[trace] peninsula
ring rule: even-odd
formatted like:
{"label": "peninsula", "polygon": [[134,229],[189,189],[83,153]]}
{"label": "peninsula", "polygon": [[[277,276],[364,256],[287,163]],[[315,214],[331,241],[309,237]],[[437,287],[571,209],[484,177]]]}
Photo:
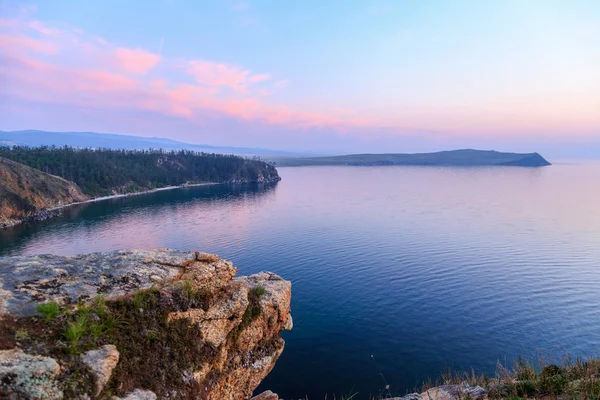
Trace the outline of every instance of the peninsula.
{"label": "peninsula", "polygon": [[403,154],[388,153],[384,154],[356,154],[320,157],[299,157],[274,159],[278,166],[372,166],[394,165],[417,166],[504,166],[539,167],[552,165],[538,153],[508,153],[491,151],[464,149],[431,153]]}
{"label": "peninsula", "polygon": [[106,197],[141,193],[188,185],[223,183],[243,184],[248,183],[274,183],[281,180],[274,166],[257,158],[249,159],[231,155],[200,153],[190,151],[138,150],[79,149],[68,147],[56,148],[47,146],[35,148],[21,146],[9,147],[0,147],[0,229],[27,221],[45,219],[55,214],[56,208]]}

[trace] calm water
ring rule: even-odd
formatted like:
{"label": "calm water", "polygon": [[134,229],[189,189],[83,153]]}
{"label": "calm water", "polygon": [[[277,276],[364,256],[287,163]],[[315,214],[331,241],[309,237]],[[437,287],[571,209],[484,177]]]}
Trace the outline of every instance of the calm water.
{"label": "calm water", "polygon": [[539,169],[503,168],[365,167],[331,167],[279,168],[283,179],[274,189],[215,186],[184,189],[97,203],[71,209],[61,218],[0,233],[0,255],[48,253],[65,254],[132,248],[168,247],[185,250],[194,249],[217,253],[235,262],[242,275],[270,269],[293,282],[294,331],[284,334],[287,344],[283,355],[263,385],[290,399],[307,395],[313,400],[357,389],[364,398],[384,387],[379,368],[393,391],[403,392],[428,376],[434,377],[445,367],[493,372],[497,360],[512,360],[518,355],[533,355],[537,349],[556,354],[598,355],[600,351],[600,165],[560,165]]}

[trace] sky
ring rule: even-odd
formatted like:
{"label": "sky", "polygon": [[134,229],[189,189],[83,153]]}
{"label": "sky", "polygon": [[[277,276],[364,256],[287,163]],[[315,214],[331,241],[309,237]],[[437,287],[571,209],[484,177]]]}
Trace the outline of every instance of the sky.
{"label": "sky", "polygon": [[89,131],[163,137],[199,144],[259,147],[320,153],[431,151],[465,147],[517,151],[538,151],[564,155],[600,157],[600,0],[461,0],[287,1],[231,0],[195,1],[164,0],[148,1],[50,1],[30,2],[0,0],[0,130],[38,129],[52,131]]}

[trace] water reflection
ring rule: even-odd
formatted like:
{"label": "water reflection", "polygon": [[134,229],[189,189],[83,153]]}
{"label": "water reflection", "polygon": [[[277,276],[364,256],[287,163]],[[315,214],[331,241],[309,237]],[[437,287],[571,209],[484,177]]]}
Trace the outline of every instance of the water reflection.
{"label": "water reflection", "polygon": [[[65,209],[60,217],[38,223],[24,224],[0,231],[0,255],[21,254],[36,254],[41,251],[56,254],[67,255],[97,251],[107,251],[126,248],[140,248],[167,247],[168,242],[179,248],[183,242],[194,242],[190,236],[200,234],[210,226],[211,234],[219,234],[221,228],[228,229],[220,234],[236,236],[241,240],[248,221],[247,213],[253,208],[258,207],[269,200],[269,196],[275,196],[276,185],[213,185],[202,187],[190,187],[76,205]],[[168,225],[170,229],[160,229]],[[174,233],[173,228],[179,228]]]}

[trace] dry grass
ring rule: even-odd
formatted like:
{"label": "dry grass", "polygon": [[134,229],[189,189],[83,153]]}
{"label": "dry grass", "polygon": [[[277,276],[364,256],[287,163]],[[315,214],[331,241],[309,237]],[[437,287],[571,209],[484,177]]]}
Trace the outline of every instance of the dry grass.
{"label": "dry grass", "polygon": [[498,362],[494,377],[480,374],[472,370],[468,372],[460,372],[446,371],[435,381],[428,380],[421,387],[416,389],[415,392],[422,393],[433,387],[444,385],[460,384],[465,382],[472,386],[480,386],[488,390],[490,399],[527,399],[596,400],[600,399],[600,358],[586,358],[572,357],[568,355],[563,356],[559,362],[551,361],[556,359],[552,356],[545,356],[540,353],[535,361],[526,360],[522,358],[508,366]]}

